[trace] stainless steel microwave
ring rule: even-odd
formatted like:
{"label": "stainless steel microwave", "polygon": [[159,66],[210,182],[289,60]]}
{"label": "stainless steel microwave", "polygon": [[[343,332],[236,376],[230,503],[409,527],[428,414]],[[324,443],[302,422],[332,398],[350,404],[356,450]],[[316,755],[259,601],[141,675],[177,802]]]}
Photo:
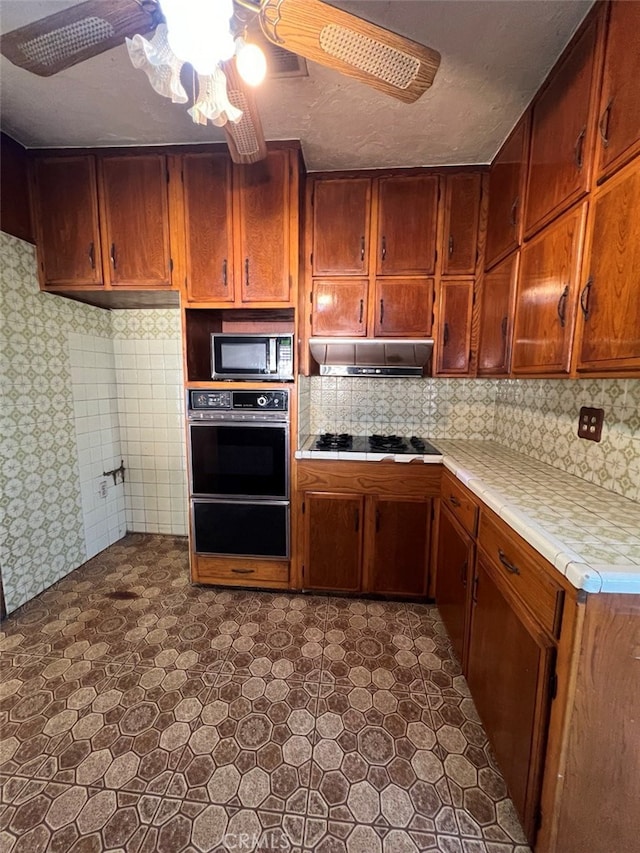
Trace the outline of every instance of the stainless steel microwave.
{"label": "stainless steel microwave", "polygon": [[211,351],[212,379],[216,380],[289,381],[293,380],[293,334],[285,333],[262,334],[244,333],[211,333]]}

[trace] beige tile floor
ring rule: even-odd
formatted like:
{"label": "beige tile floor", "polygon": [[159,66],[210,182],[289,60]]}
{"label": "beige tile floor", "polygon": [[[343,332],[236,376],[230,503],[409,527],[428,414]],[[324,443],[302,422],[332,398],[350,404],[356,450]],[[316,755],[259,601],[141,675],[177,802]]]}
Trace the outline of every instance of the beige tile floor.
{"label": "beige tile floor", "polygon": [[435,606],[229,590],[190,586],[185,540],[131,533],[5,620],[0,637],[0,852],[5,853],[171,853],[215,851],[289,851],[323,853],[530,853]]}

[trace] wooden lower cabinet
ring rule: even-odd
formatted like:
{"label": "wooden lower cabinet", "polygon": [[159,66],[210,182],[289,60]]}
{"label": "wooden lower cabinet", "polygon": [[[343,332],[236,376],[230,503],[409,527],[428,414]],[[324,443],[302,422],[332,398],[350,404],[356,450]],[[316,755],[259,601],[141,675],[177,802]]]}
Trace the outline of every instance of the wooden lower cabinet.
{"label": "wooden lower cabinet", "polygon": [[367,496],[354,494],[307,492],[304,496],[304,588],[345,592],[363,592],[418,597],[426,595],[431,517],[431,500],[409,499],[390,496]]}
{"label": "wooden lower cabinet", "polygon": [[435,594],[437,606],[450,638],[454,651],[466,672],[466,659],[468,624],[468,597],[473,569],[474,543],[472,539],[445,508],[441,507],[439,519],[438,534],[436,588]]}
{"label": "wooden lower cabinet", "polygon": [[348,592],[355,592],[361,588],[362,534],[364,507],[364,499],[362,495],[309,492],[304,495],[305,542],[304,573],[304,586],[315,589]]}
{"label": "wooden lower cabinet", "polygon": [[426,597],[430,560],[433,499],[439,495],[442,470],[441,465],[411,464],[403,465],[391,462],[305,461],[298,464],[297,482],[302,522],[300,550],[302,557],[302,588],[328,591],[377,593],[382,595],[421,598]]}
{"label": "wooden lower cabinet", "polygon": [[549,715],[550,689],[555,650],[553,642],[524,609],[519,608],[514,598],[508,594],[491,562],[479,555],[473,585],[471,623],[467,678],[473,698],[529,841],[535,838],[540,787]]}
{"label": "wooden lower cabinet", "polygon": [[364,563],[364,589],[370,592],[393,595],[425,596],[427,582],[431,519],[431,499],[405,499],[398,497],[376,496],[366,498],[365,558]]}

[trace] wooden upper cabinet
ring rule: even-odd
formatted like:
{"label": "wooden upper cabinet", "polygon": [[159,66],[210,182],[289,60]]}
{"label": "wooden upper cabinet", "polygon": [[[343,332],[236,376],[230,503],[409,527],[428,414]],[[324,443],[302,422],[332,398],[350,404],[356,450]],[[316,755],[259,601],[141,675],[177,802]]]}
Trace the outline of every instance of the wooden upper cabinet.
{"label": "wooden upper cabinet", "polygon": [[360,591],[364,516],[364,499],[363,495],[319,492],[306,492],[304,496],[304,588],[351,592]]}
{"label": "wooden upper cabinet", "polygon": [[497,155],[491,166],[489,178],[489,198],[485,256],[485,268],[489,268],[519,245],[519,228],[522,214],[524,185],[525,181],[529,135],[529,112],[527,111],[510,135]]}
{"label": "wooden upper cabinet", "polygon": [[602,14],[591,18],[553,73],[547,86],[533,104],[528,180],[526,197],[525,236],[529,237],[583,195],[589,188],[595,124],[595,95],[597,88],[597,72],[596,49]]}
{"label": "wooden upper cabinet", "polygon": [[312,245],[312,270],[314,276],[353,275],[368,275],[368,265],[372,179],[366,178],[317,179],[312,187],[313,234]]}
{"label": "wooden upper cabinet", "polygon": [[428,575],[431,511],[431,499],[413,500],[382,496],[367,497],[366,557],[364,587],[367,591],[390,595],[407,595],[420,596],[426,594]]}
{"label": "wooden upper cabinet", "polygon": [[442,275],[474,275],[477,259],[477,246],[482,180],[482,174],[478,172],[456,174],[446,177],[445,191],[444,214],[445,219]]}
{"label": "wooden upper cabinet", "polygon": [[552,374],[569,372],[573,328],[587,205],[585,203],[548,226],[522,249],[519,270],[512,358],[512,372],[517,373],[535,373]]}
{"label": "wooden upper cabinet", "polygon": [[184,190],[184,207],[187,298],[191,301],[233,302],[235,277],[232,232],[231,162],[227,154],[202,153],[184,155],[182,163],[182,178]]}
{"label": "wooden upper cabinet", "polygon": [[439,291],[439,304],[437,314],[437,329],[435,335],[435,375],[468,375],[470,366],[471,355],[470,351],[471,343],[472,318],[474,291],[474,280],[467,279],[463,280],[441,280]]}
{"label": "wooden upper cabinet", "polygon": [[[290,206],[290,187],[293,171],[290,165],[290,151],[285,149],[269,151],[266,159],[255,164],[236,166],[234,172],[236,182],[239,220],[239,238],[237,242],[237,266],[241,279],[241,299],[243,303],[268,302],[289,302],[291,298],[291,282],[290,273],[292,260],[291,243],[293,229],[289,220],[294,213]],[[295,261],[296,265],[298,255],[296,242]]]}
{"label": "wooden upper cabinet", "polygon": [[367,310],[368,279],[347,279],[338,280],[324,279],[315,279],[313,283],[312,302],[312,334],[318,336],[336,335],[351,336],[365,336],[367,327]]}
{"label": "wooden upper cabinet", "polygon": [[42,287],[73,286],[83,285],[96,286],[102,285],[102,270],[98,218],[97,192],[95,162],[92,156],[71,157],[37,157],[33,164],[34,216]]}
{"label": "wooden upper cabinet", "polygon": [[171,261],[169,243],[169,225],[166,157],[159,154],[106,157],[99,161],[100,208],[102,231],[102,249],[105,260],[105,277],[112,286],[151,287],[171,287]]}
{"label": "wooden upper cabinet", "polygon": [[510,347],[513,325],[514,300],[519,257],[519,252],[514,252],[484,275],[482,289],[478,358],[477,371],[478,375],[504,375],[509,373]]}
{"label": "wooden upper cabinet", "polygon": [[376,264],[375,268],[378,275],[432,275],[435,269],[436,247],[436,222],[438,202],[438,177],[434,175],[415,175],[403,177],[393,176],[379,178],[377,182],[378,213],[377,220]]}
{"label": "wooden upper cabinet", "polygon": [[640,78],[640,0],[614,0],[609,5],[609,14],[604,63],[604,75],[601,95],[597,141],[598,163],[598,177],[602,178],[626,162],[640,150],[640,96],[638,90]]}
{"label": "wooden upper cabinet", "polygon": [[577,371],[640,369],[640,159],[636,159],[602,186],[592,200],[589,216],[589,236],[582,276],[582,288],[579,301],[579,319],[577,333]]}
{"label": "wooden upper cabinet", "polygon": [[379,337],[389,336],[418,337],[431,335],[434,284],[433,279],[408,279],[380,278],[375,280],[375,297],[373,306],[374,316],[373,324],[374,336]]}

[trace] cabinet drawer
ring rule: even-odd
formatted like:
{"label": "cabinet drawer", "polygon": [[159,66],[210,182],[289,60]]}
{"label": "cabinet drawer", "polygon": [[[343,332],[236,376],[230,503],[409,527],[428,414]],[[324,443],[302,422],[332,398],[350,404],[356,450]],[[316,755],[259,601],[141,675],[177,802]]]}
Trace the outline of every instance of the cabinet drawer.
{"label": "cabinet drawer", "polygon": [[452,475],[447,472],[442,478],[441,500],[460,523],[472,536],[476,535],[478,516],[478,507],[474,500],[470,497],[466,489],[460,485]]}
{"label": "cabinet drawer", "polygon": [[484,511],[481,515],[478,541],[480,546],[491,559],[512,590],[539,622],[552,635],[558,638],[560,630],[564,593],[563,588],[548,574],[553,568],[545,569],[544,559],[497,517]]}
{"label": "cabinet drawer", "polygon": [[217,584],[239,586],[284,588],[288,586],[289,578],[289,562],[285,560],[234,559],[228,557],[206,556],[194,554],[192,558],[192,580],[197,583],[208,584]]}

